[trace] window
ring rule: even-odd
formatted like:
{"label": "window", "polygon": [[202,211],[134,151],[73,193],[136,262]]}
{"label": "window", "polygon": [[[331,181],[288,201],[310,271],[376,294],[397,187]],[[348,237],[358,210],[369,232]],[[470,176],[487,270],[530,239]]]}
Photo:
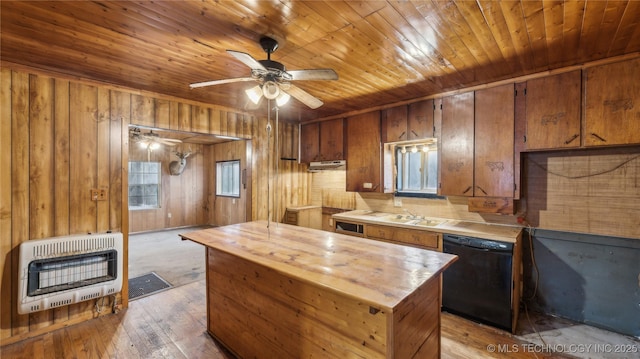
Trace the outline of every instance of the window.
{"label": "window", "polygon": [[240,160],[234,160],[232,161],[224,161],[216,163],[216,196],[240,197]]}
{"label": "window", "polygon": [[129,162],[129,209],[135,210],[140,209],[160,208],[160,204],[161,166],[161,162]]}
{"label": "window", "polygon": [[400,195],[413,196],[430,197],[437,193],[438,170],[437,166],[438,162],[437,149],[436,144],[432,142],[426,142],[423,144],[419,143],[413,144],[398,144],[395,148],[395,154],[397,170],[396,185],[396,193]]}

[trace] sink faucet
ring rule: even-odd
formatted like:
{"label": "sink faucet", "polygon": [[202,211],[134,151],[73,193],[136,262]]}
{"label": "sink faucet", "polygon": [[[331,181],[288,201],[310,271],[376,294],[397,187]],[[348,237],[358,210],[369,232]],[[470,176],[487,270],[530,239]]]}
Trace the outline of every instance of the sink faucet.
{"label": "sink faucet", "polygon": [[410,219],[418,219],[421,217],[413,213],[407,209],[403,209],[403,211],[409,214]]}

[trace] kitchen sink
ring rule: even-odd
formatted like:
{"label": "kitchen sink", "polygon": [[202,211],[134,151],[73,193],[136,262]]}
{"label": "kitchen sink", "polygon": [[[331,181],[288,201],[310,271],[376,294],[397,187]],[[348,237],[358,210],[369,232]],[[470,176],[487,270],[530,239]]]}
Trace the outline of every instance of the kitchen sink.
{"label": "kitchen sink", "polygon": [[441,224],[445,222],[441,220],[438,220],[424,219],[414,223],[414,224],[418,226],[431,227],[433,227]]}
{"label": "kitchen sink", "polygon": [[401,215],[397,214],[399,215],[389,215],[385,217],[384,218],[385,221],[396,223],[400,223],[404,224],[412,221],[416,221],[417,219],[412,216],[405,215]]}
{"label": "kitchen sink", "polygon": [[433,227],[438,225],[444,222],[443,220],[436,220],[423,218],[410,215],[392,214],[394,215],[389,215],[383,218],[383,220],[388,222],[395,223],[413,225],[425,227]]}

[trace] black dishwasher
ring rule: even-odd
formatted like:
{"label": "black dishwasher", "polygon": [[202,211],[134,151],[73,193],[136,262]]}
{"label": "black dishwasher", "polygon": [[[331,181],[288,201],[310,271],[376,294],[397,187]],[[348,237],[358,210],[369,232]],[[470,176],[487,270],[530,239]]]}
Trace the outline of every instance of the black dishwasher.
{"label": "black dishwasher", "polygon": [[443,280],[442,309],[449,312],[512,332],[512,278],[513,244],[509,243],[464,236],[445,234],[443,238],[443,252],[460,256],[443,274]]}

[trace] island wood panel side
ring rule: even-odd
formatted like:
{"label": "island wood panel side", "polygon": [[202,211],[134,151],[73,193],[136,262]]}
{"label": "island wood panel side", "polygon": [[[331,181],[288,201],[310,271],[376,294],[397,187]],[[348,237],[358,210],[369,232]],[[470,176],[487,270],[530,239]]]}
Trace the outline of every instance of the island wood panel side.
{"label": "island wood panel side", "polygon": [[[433,277],[404,300],[394,309],[393,318],[393,358],[439,358],[440,348],[439,343],[432,342],[440,339],[440,308],[441,274]],[[420,351],[421,355],[415,356]]]}
{"label": "island wood panel side", "polygon": [[387,350],[387,312],[373,310],[360,300],[343,296],[326,288],[288,277],[277,271],[214,249],[208,248],[208,328],[210,333],[242,357],[264,357],[270,351],[277,351],[277,358],[296,358],[314,356],[343,358],[347,357],[384,358]]}

